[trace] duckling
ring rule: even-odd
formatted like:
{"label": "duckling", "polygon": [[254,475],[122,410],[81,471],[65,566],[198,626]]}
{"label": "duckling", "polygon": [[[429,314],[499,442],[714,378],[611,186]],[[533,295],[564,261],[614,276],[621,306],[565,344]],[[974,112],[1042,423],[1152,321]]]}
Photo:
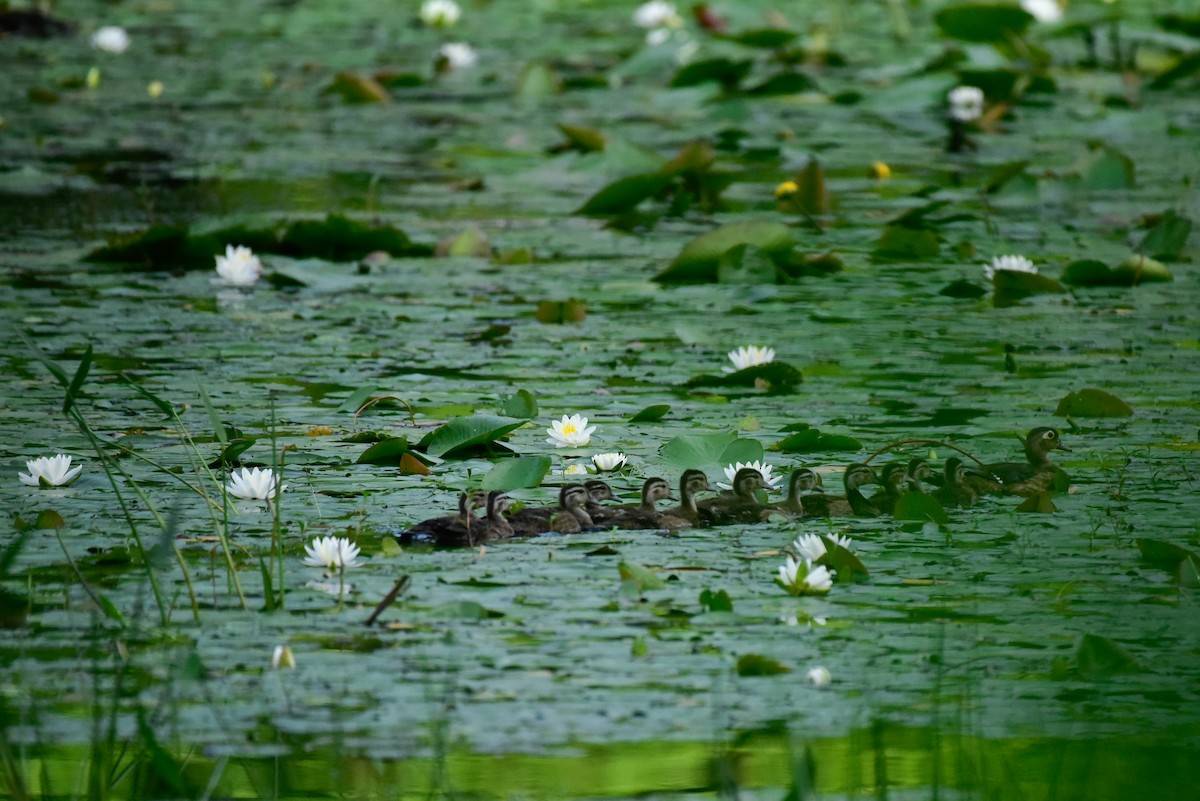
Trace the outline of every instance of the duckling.
{"label": "duckling", "polygon": [[638,504],[629,504],[613,507],[606,507],[603,512],[593,517],[594,522],[601,525],[632,529],[652,527],[652,518],[658,514],[657,501],[670,497],[670,487],[664,479],[652,476],[643,483]]}
{"label": "duckling", "polygon": [[1019,495],[1027,497],[1052,488],[1065,473],[1050,460],[1049,452],[1056,449],[1071,451],[1062,443],[1057,430],[1047,427],[1038,427],[1031,430],[1023,440],[1027,463],[1005,462],[988,464],[977,470],[969,468],[964,483],[980,494],[986,493]]}
{"label": "duckling", "polygon": [[643,485],[640,505],[623,508],[618,514],[604,518],[601,522],[605,525],[625,529],[637,529],[660,528],[663,515],[656,506],[658,500],[670,497],[670,488],[666,481],[660,478],[650,478]]}
{"label": "duckling", "polygon": [[440,532],[454,532],[470,539],[469,533],[475,525],[486,518],[475,517],[474,510],[486,506],[488,494],[485,490],[477,489],[459,495],[459,515],[448,515],[427,519],[417,523],[399,535],[399,540],[402,544],[421,543],[433,543],[437,541]]}
{"label": "duckling", "polygon": [[925,458],[919,457],[914,457],[908,463],[906,472],[911,491],[920,492],[925,492],[922,482],[929,480],[933,474],[932,469]]}
{"label": "duckling", "polygon": [[808,468],[800,468],[793,471],[789,479],[787,500],[768,505],[763,513],[778,512],[790,517],[798,517],[803,516],[804,512],[803,496],[813,493],[819,485],[820,477],[812,470]]}
{"label": "duckling", "polygon": [[[494,491],[486,495],[486,517],[467,517],[461,520],[455,517],[439,518],[425,521],[402,535],[401,542],[425,542],[440,547],[472,546],[486,541],[512,537],[514,532],[504,515],[510,499],[502,492]],[[470,505],[477,496],[474,491],[468,500],[460,500],[460,508],[465,508],[470,514]]]}
{"label": "duckling", "polygon": [[716,525],[761,522],[763,507],[755,496],[755,491],[766,486],[761,474],[753,468],[741,468],[733,478],[732,491],[723,493],[716,498],[708,499],[698,504],[699,521],[703,526]]}
{"label": "duckling", "polygon": [[882,488],[870,497],[869,502],[879,513],[891,514],[898,499],[909,492],[911,487],[906,465],[902,463],[893,463],[884,467],[878,476]]}
{"label": "duckling", "polygon": [[830,497],[818,494],[807,496],[804,500],[805,516],[878,516],[879,510],[865,498],[859,488],[865,484],[879,483],[879,479],[872,468],[865,464],[853,464],[848,466],[843,476],[843,484],[846,493],[845,497]]}
{"label": "duckling", "polygon": [[601,504],[602,501],[612,500],[614,495],[609,484],[601,480],[595,479],[590,479],[584,482],[584,487],[587,489],[589,497],[585,507],[589,514],[594,516],[599,511],[605,508]]}
{"label": "duckling", "polygon": [[945,473],[942,485],[933,495],[944,507],[971,507],[977,499],[977,493],[973,488],[964,483],[967,473],[967,467],[959,457],[949,457],[945,464]]}
{"label": "duckling", "polygon": [[674,530],[693,526],[699,524],[699,513],[695,496],[698,492],[707,491],[710,487],[706,474],[702,471],[694,469],[686,469],[681,476],[679,488],[680,492],[680,501],[679,505],[662,513],[659,527]]}
{"label": "duckling", "polygon": [[516,534],[523,536],[552,531],[563,533],[576,533],[585,528],[591,527],[594,523],[585,508],[589,495],[585,485],[569,484],[560,488],[558,505],[550,507],[527,508],[508,518],[509,523]]}

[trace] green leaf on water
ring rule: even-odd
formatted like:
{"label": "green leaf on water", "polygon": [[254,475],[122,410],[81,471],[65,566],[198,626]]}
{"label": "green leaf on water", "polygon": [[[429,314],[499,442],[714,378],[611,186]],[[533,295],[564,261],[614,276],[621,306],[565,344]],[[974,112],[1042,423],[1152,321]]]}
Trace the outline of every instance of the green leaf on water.
{"label": "green leaf on water", "polygon": [[723,589],[715,592],[706,588],[701,592],[699,600],[701,605],[711,612],[733,612],[733,607],[732,600],[727,592]]}
{"label": "green leaf on water", "polygon": [[352,393],[337,406],[338,411],[347,412],[357,412],[377,392],[381,389],[373,384],[360,387]]}
{"label": "green leaf on water", "polygon": [[501,411],[504,416],[514,418],[532,419],[538,415],[538,405],[535,397],[529,390],[519,389],[513,395],[501,397]]}
{"label": "green leaf on water", "polygon": [[786,362],[776,360],[766,364],[756,365],[725,374],[704,374],[693,377],[683,384],[686,388],[705,387],[739,387],[765,389],[771,394],[787,394],[795,391],[803,379],[801,372]]}
{"label": "green leaf on water", "polygon": [[498,440],[514,430],[526,424],[527,420],[487,415],[474,415],[454,418],[445,424],[427,434],[415,447],[423,450],[431,455],[441,457],[462,456],[473,450],[480,449],[487,450],[489,446],[498,444]]}
{"label": "green leaf on water", "polygon": [[632,210],[643,201],[658,194],[676,180],[674,176],[659,172],[622,177],[606,185],[594,194],[577,210],[576,214],[600,216],[625,213]]}
{"label": "green leaf on water", "polygon": [[480,228],[473,226],[461,232],[450,236],[438,242],[435,248],[435,255],[442,258],[461,257],[490,258],[492,253],[491,246],[486,235]]}
{"label": "green leaf on water", "polygon": [[855,438],[843,435],[825,434],[814,428],[807,428],[790,435],[774,445],[770,450],[787,453],[848,452],[854,452],[862,450],[863,444]]}
{"label": "green leaf on water", "polygon": [[539,486],[551,467],[551,458],[547,456],[535,456],[531,457],[519,457],[500,461],[482,478],[482,489],[508,491],[514,489]]}
{"label": "green leaf on water", "polygon": [[673,438],[659,449],[661,457],[673,466],[681,468],[697,468],[703,465],[717,465],[724,451],[739,438],[732,432],[718,432],[709,434],[681,434]]}
{"label": "green leaf on water", "polygon": [[1133,286],[1142,283],[1173,281],[1173,275],[1166,266],[1152,258],[1136,254],[1131,256],[1114,270],[1114,275],[1118,278],[1121,285]]}
{"label": "green leaf on water", "polygon": [[397,465],[401,457],[409,451],[409,444],[406,437],[389,437],[373,444],[358,457],[357,464],[379,464],[391,466]]}
{"label": "green leaf on water", "polygon": [[682,88],[709,82],[717,82],[728,91],[733,89],[750,73],[754,63],[749,60],[734,60],[722,57],[692,62],[680,68],[673,77],[670,83],[671,88]]}
{"label": "green leaf on water", "polygon": [[898,498],[893,509],[893,517],[897,520],[903,520],[933,522],[943,525],[949,523],[949,517],[939,501],[931,495],[918,492],[910,492]]}
{"label": "green leaf on water", "polygon": [[769,49],[777,49],[793,42],[798,35],[795,31],[777,27],[751,29],[733,34],[715,33],[712,37],[749,47]]}
{"label": "green leaf on water", "polygon": [[586,319],[586,307],[583,301],[572,299],[565,301],[559,301],[543,300],[538,302],[535,313],[535,318],[538,322],[546,324],[558,324],[579,323]]}
{"label": "green leaf on water", "polygon": [[1192,222],[1189,218],[1178,215],[1172,208],[1161,214],[1157,222],[1147,233],[1135,249],[1137,253],[1156,259],[1174,260],[1179,258],[1192,229]]}
{"label": "green leaf on water", "polygon": [[762,461],[764,454],[762,445],[758,440],[749,438],[738,438],[733,441],[721,452],[716,461],[717,466],[724,466],[739,463],[743,464]]}
{"label": "green leaf on water", "polygon": [[719,257],[717,272],[717,282],[722,284],[761,285],[777,284],[778,270],[771,254],[749,245],[743,244],[731,248]]}
{"label": "green leaf on water", "polygon": [[567,140],[567,144],[570,148],[583,152],[600,152],[605,150],[607,143],[605,135],[599,131],[594,129],[562,123],[555,125]]}
{"label": "green leaf on water", "polygon": [[719,261],[722,255],[732,248],[745,244],[752,245],[761,250],[771,253],[788,251],[796,244],[791,231],[784,223],[769,221],[749,221],[728,224],[701,235],[686,245],[668,267],[655,276],[654,280],[667,283],[712,282],[717,281]]}
{"label": "green leaf on water", "polygon": [[622,582],[633,585],[639,593],[647,590],[664,589],[666,585],[664,581],[653,571],[640,564],[622,561],[618,565],[619,574]]}
{"label": "green leaf on water", "polygon": [[841,582],[851,580],[857,576],[868,576],[868,570],[856,554],[822,535],[822,539],[826,546],[826,552],[818,561],[836,574]]}
{"label": "green leaf on water", "polygon": [[921,260],[936,257],[940,252],[940,244],[936,232],[923,228],[913,228],[897,225],[890,225],[885,227],[882,234],[876,241],[872,255],[876,260]]}
{"label": "green leaf on water", "polygon": [[934,21],[945,36],[967,42],[996,43],[1004,42],[1012,35],[1020,35],[1034,21],[1034,17],[1015,4],[1005,3],[988,3],[966,2],[943,7],[935,14]]}
{"label": "green leaf on water", "polygon": [[74,404],[90,370],[93,360],[93,346],[89,343],[82,357],[75,373],[66,391],[62,411],[65,416]]}
{"label": "green leaf on water", "polygon": [[768,77],[761,82],[746,89],[745,94],[756,97],[765,97],[791,95],[813,90],[816,86],[816,82],[806,74],[789,69]]}
{"label": "green leaf on water", "polygon": [[34,527],[39,530],[45,530],[65,528],[66,524],[64,519],[58,511],[46,509],[39,512]]}
{"label": "green leaf on water", "polygon": [[1128,417],[1133,415],[1133,409],[1124,401],[1109,392],[1095,388],[1086,388],[1069,393],[1061,399],[1055,411],[1055,415],[1067,417],[1102,418]]}
{"label": "green leaf on water", "polygon": [[383,86],[372,77],[345,71],[336,74],[331,84],[322,91],[326,94],[337,94],[346,102],[352,104],[379,103],[391,103],[391,96]]}
{"label": "green leaf on water", "polygon": [[1116,190],[1132,188],[1135,184],[1135,169],[1133,161],[1123,153],[1109,145],[1093,146],[1092,151],[1083,157],[1077,165],[1084,188],[1091,190]]}
{"label": "green leaf on water", "polygon": [[791,669],[785,665],[771,658],[756,654],[746,654],[739,658],[736,665],[736,671],[739,676],[746,677],[759,677],[772,676],[789,673]]}
{"label": "green leaf on water", "polygon": [[1016,511],[1022,513],[1050,514],[1056,511],[1050,492],[1044,491],[1030,496],[1016,507]]}
{"label": "green leaf on water", "polygon": [[118,380],[139,395],[150,402],[162,412],[167,419],[174,419],[176,412],[174,405],[143,387],[136,383],[125,374],[119,374]]}
{"label": "green leaf on water", "polygon": [[1103,680],[1117,675],[1141,673],[1145,671],[1136,660],[1115,642],[1107,638],[1092,634],[1084,634],[1079,641],[1075,653],[1076,666],[1080,677],[1089,680]]}
{"label": "green leaf on water", "polygon": [[1147,538],[1137,538],[1135,543],[1139,550],[1143,560],[1161,568],[1171,571],[1175,570],[1182,562],[1198,555],[1193,552],[1177,545],[1166,541]]}
{"label": "green leaf on water", "polygon": [[628,419],[629,423],[638,423],[655,422],[662,419],[670,410],[670,405],[666,404],[655,404],[644,408]]}
{"label": "green leaf on water", "polygon": [[998,270],[994,273],[992,281],[994,289],[993,303],[997,308],[1012,305],[1024,298],[1037,294],[1053,294],[1067,292],[1066,288],[1058,281],[1039,274],[1009,270]]}

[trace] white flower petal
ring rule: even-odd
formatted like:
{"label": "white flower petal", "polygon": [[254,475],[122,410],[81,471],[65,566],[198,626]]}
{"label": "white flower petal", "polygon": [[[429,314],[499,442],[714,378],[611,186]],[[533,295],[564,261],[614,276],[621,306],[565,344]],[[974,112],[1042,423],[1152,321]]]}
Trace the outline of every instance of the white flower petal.
{"label": "white flower petal", "polygon": [[[724,469],[727,479],[731,482],[739,471],[744,468],[752,468],[758,471],[762,477],[765,487],[769,491],[776,489],[782,479],[781,475],[774,474],[773,466],[760,461],[745,463],[738,462],[732,465],[727,465]],[[726,490],[732,490],[732,483],[730,483],[717,482],[716,487]]]}
{"label": "white flower petal", "polygon": [[673,4],[664,0],[651,0],[641,5],[634,13],[633,21],[636,26],[646,28],[678,27],[683,24],[683,20],[677,12]]}
{"label": "white flower petal", "polygon": [[815,687],[821,688],[827,686],[831,683],[832,677],[830,671],[821,665],[810,669],[806,673],[806,680]]}
{"label": "white flower petal", "polygon": [[216,271],[221,279],[227,283],[238,286],[251,286],[261,277],[263,270],[261,262],[248,247],[227,245],[225,256],[216,255]]}
{"label": "white flower petal", "polygon": [[461,15],[461,10],[454,0],[426,0],[422,4],[418,15],[424,24],[433,27],[447,27],[456,23]]}
{"label": "white flower petal", "polygon": [[474,66],[478,60],[478,53],[470,44],[459,42],[451,42],[441,45],[438,51],[438,60],[450,69],[466,69]]}
{"label": "white flower petal", "polygon": [[827,550],[825,544],[820,535],[808,533],[809,534],[803,534],[795,539],[792,544],[792,549],[803,559],[812,562],[816,561],[826,554]]}
{"label": "white flower petal", "polygon": [[278,479],[271,468],[240,468],[231,473],[226,488],[227,494],[240,498],[250,500],[269,500],[274,499],[278,491],[282,491],[286,486],[277,489]]}
{"label": "white flower petal", "polygon": [[94,48],[116,54],[122,53],[129,47],[130,37],[124,29],[118,26],[105,26],[96,30],[91,37],[91,43]]}
{"label": "white flower petal", "polygon": [[980,88],[972,86],[959,86],[949,92],[947,97],[949,104],[949,113],[952,118],[964,122],[970,122],[978,119],[982,116],[984,107],[984,93]]}
{"label": "white flower petal", "polygon": [[578,414],[568,416],[564,414],[561,420],[553,421],[550,428],[546,430],[549,437],[546,441],[556,447],[584,447],[590,442],[591,434],[596,430],[596,426],[588,426],[588,419]]}
{"label": "white flower petal", "polygon": [[599,471],[605,472],[618,470],[626,464],[627,458],[625,454],[617,452],[610,452],[608,453],[600,453],[592,455],[592,462]]}
{"label": "white flower petal", "polygon": [[68,485],[76,479],[82,470],[82,465],[71,467],[73,457],[63,454],[58,454],[53,457],[40,457],[26,462],[27,473],[18,473],[18,478],[21,483],[30,486],[39,487],[46,485],[55,487]]}
{"label": "white flower petal", "polygon": [[775,360],[775,351],[772,347],[750,345],[752,346],[743,346],[729,352],[727,356],[733,364],[733,368],[727,367],[722,368],[724,372],[730,373],[738,371],[754,366],[770,363]]}

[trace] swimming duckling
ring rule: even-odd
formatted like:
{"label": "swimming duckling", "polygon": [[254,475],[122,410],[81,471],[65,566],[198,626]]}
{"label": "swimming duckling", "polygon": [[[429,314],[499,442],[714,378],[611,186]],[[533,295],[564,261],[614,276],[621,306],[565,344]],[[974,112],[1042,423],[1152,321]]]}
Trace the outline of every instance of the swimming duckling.
{"label": "swimming duckling", "polygon": [[[462,519],[455,517],[437,518],[422,522],[401,536],[401,543],[423,542],[442,547],[473,546],[490,540],[510,538],[514,531],[504,516],[509,500],[505,494],[495,491],[486,494],[486,517],[466,517]],[[470,505],[482,490],[471,492],[470,500],[460,500],[460,508],[470,513]]]}
{"label": "swimming duckling", "polygon": [[605,507],[599,512],[593,515],[593,520],[596,524],[605,525],[610,525],[613,520],[619,517],[624,517],[634,512],[639,512],[649,515],[657,512],[657,501],[666,498],[670,497],[670,487],[663,478],[648,478],[643,484],[640,494],[640,502],[636,504],[626,504],[617,506]]}
{"label": "swimming duckling", "polygon": [[920,492],[925,492],[922,482],[929,480],[933,473],[932,469],[925,458],[919,457],[914,457],[908,463],[906,471],[911,491]]}
{"label": "swimming duckling", "polygon": [[680,504],[661,513],[660,528],[667,528],[673,530],[690,527],[699,524],[699,513],[695,496],[698,492],[707,491],[710,487],[706,474],[702,471],[695,469],[686,469],[681,476],[679,485],[680,495]]}
{"label": "swimming duckling", "polygon": [[593,522],[585,507],[589,496],[586,487],[580,484],[568,484],[560,489],[558,505],[550,507],[527,508],[510,517],[508,521],[517,535],[524,536],[552,531],[563,533],[576,533],[585,528],[591,527]]}
{"label": "swimming duckling", "polygon": [[755,495],[755,491],[766,486],[761,474],[753,468],[743,468],[735,474],[732,483],[732,491],[723,493],[717,497],[703,501],[698,504],[698,515],[701,524],[706,526],[736,523],[752,523],[761,521],[763,508]]}
{"label": "swimming duckling", "polygon": [[865,464],[853,464],[848,466],[843,476],[843,484],[846,493],[845,497],[829,496],[814,494],[804,498],[805,516],[878,516],[879,510],[866,499],[859,488],[867,484],[880,482],[872,467]]}
{"label": "swimming duckling", "polygon": [[1052,488],[1065,474],[1049,457],[1050,451],[1057,449],[1071,451],[1062,443],[1057,431],[1048,427],[1039,427],[1031,430],[1024,439],[1026,463],[1012,462],[991,463],[977,469],[969,468],[964,483],[980,494],[986,493],[1018,495],[1027,497]]}
{"label": "swimming duckling", "polygon": [[884,467],[878,476],[882,488],[870,497],[869,502],[879,513],[891,514],[898,499],[909,492],[911,487],[907,471],[907,466],[902,463],[893,463]]}
{"label": "swimming duckling", "polygon": [[594,515],[601,510],[605,508],[601,504],[602,501],[612,500],[614,495],[609,484],[601,480],[595,479],[590,479],[584,482],[584,486],[588,492],[589,498],[585,506],[586,509],[590,515]]}
{"label": "swimming duckling", "polygon": [[799,468],[790,473],[787,498],[783,501],[767,505],[764,513],[779,512],[788,517],[798,517],[803,516],[804,512],[803,496],[813,493],[820,484],[820,477],[812,470],[808,468]]}
{"label": "swimming duckling", "polygon": [[458,515],[446,515],[420,521],[399,535],[398,539],[402,544],[421,543],[434,543],[438,538],[439,532],[446,533],[453,531],[470,540],[469,531],[474,525],[485,518],[476,517],[475,510],[486,506],[488,493],[481,489],[477,489],[460,494]]}
{"label": "swimming duckling", "polygon": [[645,481],[641,493],[641,502],[636,506],[628,506],[620,510],[618,514],[604,518],[600,521],[603,525],[626,529],[647,529],[660,528],[662,514],[657,508],[657,501],[670,497],[670,487],[663,478],[650,478]]}
{"label": "swimming duckling", "polygon": [[977,493],[971,487],[964,483],[967,473],[967,467],[959,457],[949,457],[945,464],[945,473],[942,486],[934,493],[934,497],[946,508],[959,507],[971,507],[977,499]]}

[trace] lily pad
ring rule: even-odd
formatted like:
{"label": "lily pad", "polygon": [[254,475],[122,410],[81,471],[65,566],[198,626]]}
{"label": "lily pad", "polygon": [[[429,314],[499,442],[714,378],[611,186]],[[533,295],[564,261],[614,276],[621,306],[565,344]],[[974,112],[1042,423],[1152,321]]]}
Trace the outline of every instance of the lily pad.
{"label": "lily pad", "polygon": [[766,221],[750,221],[725,225],[698,237],[687,244],[667,268],[655,276],[654,280],[665,283],[714,282],[718,277],[718,269],[721,256],[732,248],[745,244],[753,246],[767,252],[786,251],[792,248],[795,242],[790,229],[782,223]]}
{"label": "lily pad", "polygon": [[486,490],[497,490],[506,491],[514,489],[539,486],[551,467],[551,458],[546,456],[521,457],[500,461],[483,477],[482,488]]}
{"label": "lily pad", "polygon": [[535,397],[529,390],[520,389],[510,396],[502,396],[501,401],[501,411],[503,415],[512,418],[532,419],[538,415],[538,405]]}
{"label": "lily pad", "polygon": [[765,364],[752,366],[727,374],[703,374],[690,379],[683,385],[688,388],[703,387],[740,387],[764,389],[773,394],[785,394],[794,392],[803,379],[801,372],[785,362],[775,361]]}
{"label": "lily pad", "polygon": [[1004,42],[1010,35],[1020,35],[1034,21],[1034,17],[1015,4],[1003,3],[982,3],[970,2],[946,6],[940,9],[933,19],[944,35],[967,42],[995,43]]}
{"label": "lily pad", "polygon": [[924,493],[912,492],[899,497],[896,501],[893,511],[894,519],[903,520],[932,522],[944,525],[949,523],[949,517],[940,502],[932,496]]}
{"label": "lily pad", "polygon": [[1084,634],[1079,641],[1075,653],[1075,662],[1080,677],[1089,680],[1103,680],[1117,675],[1141,673],[1145,671],[1140,664],[1120,646],[1110,639],[1092,634]]}
{"label": "lily pad", "polygon": [[526,424],[527,420],[487,415],[475,415],[453,418],[449,422],[430,432],[415,446],[432,455],[446,458],[463,456],[472,451],[481,449],[487,451],[498,445],[504,451],[510,450],[505,446],[499,444],[498,440],[514,430]]}
{"label": "lily pad", "polygon": [[1179,215],[1172,209],[1163,213],[1135,249],[1139,253],[1155,259],[1178,259],[1185,245],[1192,229],[1192,220]]}
{"label": "lily pad", "polygon": [[1095,388],[1086,388],[1069,393],[1061,399],[1055,411],[1056,416],[1070,417],[1101,418],[1129,417],[1133,415],[1133,409],[1124,401],[1109,392]]}
{"label": "lily pad", "polygon": [[628,422],[633,423],[637,423],[654,422],[662,419],[670,410],[670,405],[666,404],[655,404],[646,407],[629,418]]}
{"label": "lily pad", "polygon": [[734,60],[726,58],[715,58],[693,62],[680,68],[673,77],[670,83],[671,88],[682,88],[709,82],[717,82],[727,90],[732,90],[747,76],[753,67],[753,62],[749,60]]}
{"label": "lily pad", "polygon": [[732,432],[719,432],[710,434],[681,434],[673,438],[660,449],[660,456],[670,464],[678,468],[697,468],[703,465],[714,465],[721,464],[720,459],[725,450],[739,438]]}
{"label": "lily pad", "polygon": [[616,180],[596,192],[578,209],[577,214],[603,216],[629,212],[645,200],[657,195],[673,183],[676,178],[672,175],[659,172],[628,176]]}
{"label": "lily pad", "polygon": [[755,462],[761,462],[764,454],[762,445],[758,440],[749,438],[738,438],[729,444],[718,457],[716,463],[719,466],[741,463],[745,464]]}
{"label": "lily pad", "polygon": [[863,444],[852,436],[825,434],[814,428],[806,428],[789,436],[772,446],[770,450],[787,453],[848,452],[854,452],[862,450]]}
{"label": "lily pad", "polygon": [[375,443],[362,453],[356,461],[360,464],[372,464],[397,465],[402,456],[410,452],[408,440],[404,437],[391,437]]}
{"label": "lily pad", "polygon": [[993,300],[995,306],[999,307],[1011,305],[1025,298],[1038,294],[1049,294],[1066,293],[1066,288],[1058,281],[1040,274],[1010,270],[998,270],[994,273],[992,281],[994,289]]}
{"label": "lily pad", "polygon": [[664,589],[667,585],[655,572],[640,564],[623,561],[618,564],[618,571],[623,584],[629,585],[639,593],[649,590]]}
{"label": "lily pad", "polygon": [[746,677],[762,677],[779,675],[789,673],[791,669],[778,661],[758,654],[746,654],[739,658],[736,665],[736,671],[739,676]]}

